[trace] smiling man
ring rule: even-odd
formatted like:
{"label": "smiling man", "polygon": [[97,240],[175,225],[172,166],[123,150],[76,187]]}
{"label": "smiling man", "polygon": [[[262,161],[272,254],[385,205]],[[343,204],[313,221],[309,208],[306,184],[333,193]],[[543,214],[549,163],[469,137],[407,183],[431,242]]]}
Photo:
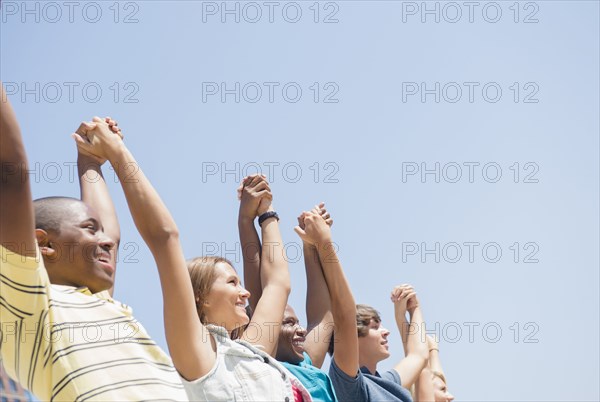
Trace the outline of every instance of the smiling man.
{"label": "smiling man", "polygon": [[[7,373],[41,400],[83,401],[88,400],[187,400],[178,376],[168,356],[154,343],[128,307],[113,300],[108,293],[115,283],[115,247],[119,238],[112,221],[110,236],[103,225],[103,218],[112,219],[106,212],[112,205],[92,205],[76,199],[60,197],[43,198],[32,203],[28,175],[26,155],[16,118],[2,88],[0,107],[0,162],[2,169],[0,200],[0,321],[1,357]],[[107,121],[95,119],[93,123],[87,123],[77,139],[82,142],[86,130],[103,130],[116,136],[120,133]],[[86,196],[99,196],[105,189],[99,188]]]}

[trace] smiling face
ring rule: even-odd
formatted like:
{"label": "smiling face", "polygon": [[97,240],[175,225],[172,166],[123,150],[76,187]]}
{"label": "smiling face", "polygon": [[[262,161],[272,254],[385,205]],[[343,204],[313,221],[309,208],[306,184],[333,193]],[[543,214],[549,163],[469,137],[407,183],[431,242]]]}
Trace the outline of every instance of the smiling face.
{"label": "smiling face", "polygon": [[250,293],[242,287],[240,279],[231,265],[225,262],[217,262],[214,267],[215,279],[203,302],[203,312],[206,323],[214,324],[224,327],[227,331],[231,332],[235,329],[247,324],[249,320],[245,309]]}
{"label": "smiling face", "polygon": [[287,305],[284,314],[281,326],[281,330],[279,336],[276,359],[280,361],[296,364],[304,360],[304,355],[303,357],[305,339],[307,332],[300,324],[297,315],[291,306]]}
{"label": "smiling face", "polygon": [[[114,241],[106,235],[98,214],[90,207],[80,201],[75,200],[67,203],[64,207],[68,209],[68,213],[61,215],[58,230],[37,230],[38,240],[42,249],[45,264],[51,283],[79,287],[86,286],[93,294],[108,289],[114,285],[115,269],[111,256],[111,251],[115,245]],[[61,209],[57,208],[57,212],[59,215]]]}

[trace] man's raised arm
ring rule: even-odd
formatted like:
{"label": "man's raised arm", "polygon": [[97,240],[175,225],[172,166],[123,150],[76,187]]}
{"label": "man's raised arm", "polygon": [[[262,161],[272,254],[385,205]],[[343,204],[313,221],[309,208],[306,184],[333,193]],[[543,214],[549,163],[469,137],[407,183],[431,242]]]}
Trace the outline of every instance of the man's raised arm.
{"label": "man's raised arm", "polygon": [[0,85],[1,90],[0,97],[0,161],[2,173],[1,179],[0,204],[0,244],[13,252],[26,256],[35,256],[36,243],[34,234],[35,224],[26,153],[15,114],[2,85]]}

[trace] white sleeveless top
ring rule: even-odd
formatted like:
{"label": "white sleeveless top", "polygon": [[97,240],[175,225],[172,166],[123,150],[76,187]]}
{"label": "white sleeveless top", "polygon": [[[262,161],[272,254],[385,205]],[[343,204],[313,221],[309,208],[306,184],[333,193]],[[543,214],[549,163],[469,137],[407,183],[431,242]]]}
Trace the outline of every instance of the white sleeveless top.
{"label": "white sleeveless top", "polygon": [[231,340],[228,333],[224,328],[212,325],[206,325],[209,331],[215,340],[217,347],[216,363],[208,374],[193,381],[187,381],[182,378],[182,382],[190,400],[197,401],[271,401],[294,402],[292,384],[300,390],[305,402],[312,402],[311,396],[297,378],[272,357],[249,343],[242,340]]}

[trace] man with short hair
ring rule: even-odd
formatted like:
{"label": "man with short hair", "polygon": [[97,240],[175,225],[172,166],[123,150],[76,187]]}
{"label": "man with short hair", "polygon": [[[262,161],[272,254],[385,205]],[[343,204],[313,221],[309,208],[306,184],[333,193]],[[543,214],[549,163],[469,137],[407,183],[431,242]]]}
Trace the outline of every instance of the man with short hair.
{"label": "man with short hair", "polygon": [[[0,199],[0,332],[2,361],[8,374],[42,400],[84,401],[89,400],[187,400],[179,378],[168,356],[154,343],[128,307],[113,300],[108,292],[114,285],[116,240],[109,233],[119,233],[112,221],[110,230],[102,225],[104,216],[109,221],[112,206],[97,200],[98,210],[87,203],[76,199],[60,197],[47,198],[32,202],[28,175],[26,155],[18,125],[12,108],[0,85],[0,161],[2,172]],[[101,129],[116,136],[120,133],[113,123],[96,118],[92,123],[84,123],[75,136],[78,146],[84,142],[87,131]],[[159,259],[163,251],[153,242],[152,250]],[[100,187],[88,194],[100,196],[105,189]],[[80,168],[80,173],[100,167],[90,164],[88,168]],[[86,202],[86,190],[82,185],[83,198]]]}

